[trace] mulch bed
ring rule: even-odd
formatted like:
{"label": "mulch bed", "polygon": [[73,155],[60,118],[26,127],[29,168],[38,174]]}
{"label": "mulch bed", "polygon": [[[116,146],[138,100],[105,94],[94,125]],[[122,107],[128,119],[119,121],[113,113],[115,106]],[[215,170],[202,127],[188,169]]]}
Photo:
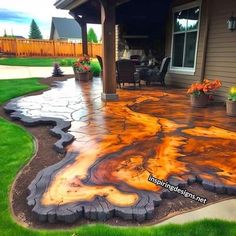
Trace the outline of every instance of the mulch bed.
{"label": "mulch bed", "polygon": [[[29,193],[27,188],[31,182],[36,176],[39,171],[60,161],[64,156],[53,150],[53,144],[58,140],[50,134],[49,130],[53,127],[48,125],[41,125],[36,127],[24,127],[38,140],[38,151],[35,156],[21,171],[18,176],[12,189],[12,209],[16,219],[18,222],[30,227],[39,228],[65,228],[77,226],[84,224],[98,223],[90,220],[83,219],[74,224],[56,223],[55,224],[43,223],[38,222],[35,216],[32,214],[31,209],[27,204],[26,199]],[[159,207],[156,208],[154,218],[141,224],[142,225],[152,225],[172,216],[196,209],[204,206],[203,204],[179,195],[173,199],[164,199]],[[201,185],[196,183],[187,187],[188,191],[208,199],[207,204],[211,204],[217,202],[230,198],[230,196],[221,194],[217,194],[203,189]],[[140,225],[140,223],[131,221],[127,221],[117,218],[113,218],[105,222],[108,224],[120,226],[133,226]],[[40,80],[41,82],[50,86],[55,81],[63,81],[74,76],[72,75],[61,77],[51,77]],[[8,120],[11,120],[4,110],[2,105],[0,108],[0,116]],[[30,94],[30,96],[40,94],[43,92],[35,92]],[[16,123],[22,125],[22,122],[14,121]]]}

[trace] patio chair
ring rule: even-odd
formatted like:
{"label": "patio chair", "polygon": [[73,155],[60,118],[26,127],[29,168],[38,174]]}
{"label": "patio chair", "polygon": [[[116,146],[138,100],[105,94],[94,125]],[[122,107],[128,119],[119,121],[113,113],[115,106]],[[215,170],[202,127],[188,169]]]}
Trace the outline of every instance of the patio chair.
{"label": "patio chair", "polygon": [[103,70],[103,60],[101,56],[97,55],[96,56],[96,57],[99,63],[101,70],[100,75],[102,78]]}
{"label": "patio chair", "polygon": [[130,57],[130,61],[131,59],[133,61],[135,65],[140,65],[141,63],[141,56],[139,55],[131,55]]}
{"label": "patio chair", "polygon": [[170,57],[165,57],[162,61],[161,66],[159,71],[157,68],[147,70],[145,76],[141,76],[146,78],[142,79],[146,81],[146,85],[149,85],[154,82],[160,82],[162,86],[166,87],[165,81],[165,77],[169,66],[170,61]]}
{"label": "patio chair", "polygon": [[131,60],[125,59],[121,59],[116,62],[116,67],[117,73],[116,78],[120,88],[121,88],[121,83],[123,83],[123,87],[125,83],[133,83],[136,88],[136,83],[138,83],[140,88],[141,84],[140,83],[139,73],[136,71],[134,62]]}

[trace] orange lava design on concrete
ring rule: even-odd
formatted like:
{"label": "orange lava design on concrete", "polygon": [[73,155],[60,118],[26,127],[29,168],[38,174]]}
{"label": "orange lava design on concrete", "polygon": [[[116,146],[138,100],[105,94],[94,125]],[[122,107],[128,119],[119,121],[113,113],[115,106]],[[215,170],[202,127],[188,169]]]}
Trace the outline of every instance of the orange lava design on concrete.
{"label": "orange lava design on concrete", "polygon": [[[162,118],[158,108],[162,97],[166,96],[171,100],[177,98],[168,93],[152,90],[140,92],[134,91],[119,91],[120,101],[112,103],[107,103],[102,110],[88,118],[89,120],[89,125],[84,127],[79,127],[80,134],[71,132],[76,138],[76,140],[86,140],[86,144],[83,142],[75,142],[67,148],[68,152],[80,152],[74,163],[67,166],[57,173],[47,190],[44,194],[41,201],[42,205],[65,204],[81,201],[92,201],[97,196],[101,196],[105,198],[113,205],[124,207],[135,205],[139,199],[138,194],[133,189],[151,191],[157,191],[161,188],[147,181],[150,174],[160,179],[166,180],[172,175],[186,178],[189,171],[185,161],[179,161],[180,157],[187,161],[194,152],[195,158],[191,158],[191,162],[194,162],[196,166],[206,166],[217,169],[214,175],[203,173],[200,175],[210,180],[217,180],[213,177],[217,174],[219,182],[229,185],[235,185],[236,176],[235,172],[236,164],[236,149],[228,148],[232,145],[236,146],[236,132],[213,126],[208,127],[196,127],[190,128],[185,124],[175,122],[166,118]],[[137,106],[142,103],[147,103],[150,101],[156,104],[155,110],[152,106],[151,112],[159,114],[158,116],[135,111],[132,107]],[[88,178],[88,171],[99,160],[96,168],[91,175],[92,186],[82,182]],[[122,183],[128,185],[129,192],[121,191],[118,186]],[[113,158],[100,160],[108,154],[116,154]],[[165,108],[174,114],[182,111],[180,110],[169,110],[167,102]],[[158,135],[163,135],[163,137],[158,138]],[[178,135],[175,133],[179,129]],[[128,150],[123,150],[128,146]],[[98,122],[102,120],[102,124]],[[204,142],[200,138],[204,138]],[[204,120],[202,124],[204,126]]]}
{"label": "orange lava design on concrete", "polygon": [[[62,106],[61,111],[72,113],[71,126],[68,132],[75,137],[74,142],[67,147],[67,153],[78,153],[73,162],[65,165],[54,174],[46,190],[40,198],[40,205],[47,207],[54,205],[61,206],[74,203],[93,202],[97,197],[101,197],[114,206],[127,208],[136,206],[142,199],[140,193],[161,193],[162,189],[154,184],[147,181],[150,174],[166,181],[174,178],[186,184],[190,177],[198,178],[206,185],[222,187],[222,192],[228,192],[227,187],[236,188],[236,119],[227,117],[223,106],[211,106],[207,108],[191,108],[184,90],[165,90],[154,88],[143,88],[139,90],[119,90],[119,102],[104,103],[100,100],[101,84],[96,81],[92,84],[79,84],[77,92],[84,103],[83,112],[72,106]],[[45,98],[40,97],[39,103],[47,102]],[[77,119],[73,118],[77,111]],[[67,87],[67,93],[72,92]],[[73,91],[72,95],[68,101],[72,101]]]}

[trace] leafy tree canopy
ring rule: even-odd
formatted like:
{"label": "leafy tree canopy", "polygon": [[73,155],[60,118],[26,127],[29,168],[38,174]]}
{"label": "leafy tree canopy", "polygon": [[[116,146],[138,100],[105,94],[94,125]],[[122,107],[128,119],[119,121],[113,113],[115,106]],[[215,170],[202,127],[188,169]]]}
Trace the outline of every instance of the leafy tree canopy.
{"label": "leafy tree canopy", "polygon": [[88,42],[94,43],[98,43],[97,35],[96,34],[94,30],[92,29],[94,28],[90,28],[88,32]]}

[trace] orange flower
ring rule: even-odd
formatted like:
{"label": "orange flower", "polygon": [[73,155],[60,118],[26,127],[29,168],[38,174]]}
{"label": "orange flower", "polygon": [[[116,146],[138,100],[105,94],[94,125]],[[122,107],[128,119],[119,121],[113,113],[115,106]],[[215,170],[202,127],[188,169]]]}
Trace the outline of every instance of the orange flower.
{"label": "orange flower", "polygon": [[206,79],[201,83],[193,83],[190,87],[187,92],[189,94],[198,94],[202,92],[204,93],[208,93],[209,92],[217,89],[221,87],[222,85],[220,81],[218,80],[211,81]]}

